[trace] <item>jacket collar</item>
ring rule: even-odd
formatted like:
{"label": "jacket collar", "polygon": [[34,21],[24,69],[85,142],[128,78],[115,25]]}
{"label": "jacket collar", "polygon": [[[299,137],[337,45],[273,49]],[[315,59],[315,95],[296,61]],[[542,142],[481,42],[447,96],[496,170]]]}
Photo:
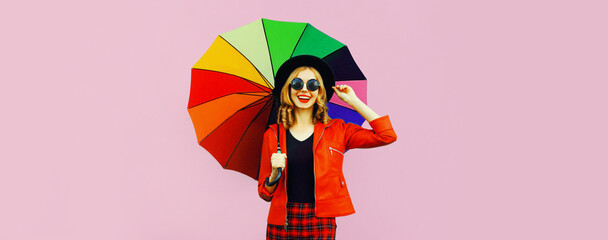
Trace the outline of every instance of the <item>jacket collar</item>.
{"label": "jacket collar", "polygon": [[[332,125],[335,120],[333,119],[326,124],[325,124],[321,122],[317,122],[315,125],[315,130],[314,128],[315,133],[319,131],[323,131],[323,129],[328,127]],[[277,124],[273,124],[269,127],[271,128],[275,131],[275,135],[277,131]],[[284,128],[280,127],[278,128],[282,131],[281,134],[285,134],[286,132],[286,130]]]}
{"label": "jacket collar", "polygon": [[[316,149],[316,147],[321,138],[324,133],[325,129],[332,125],[332,124],[336,121],[333,119],[326,124],[319,122],[315,124],[313,136],[313,149]],[[279,126],[278,131],[280,131],[280,140],[279,140],[282,152],[286,154],[286,131],[283,127]],[[269,127],[274,130],[275,138],[277,133],[277,126],[277,124],[274,124]]]}

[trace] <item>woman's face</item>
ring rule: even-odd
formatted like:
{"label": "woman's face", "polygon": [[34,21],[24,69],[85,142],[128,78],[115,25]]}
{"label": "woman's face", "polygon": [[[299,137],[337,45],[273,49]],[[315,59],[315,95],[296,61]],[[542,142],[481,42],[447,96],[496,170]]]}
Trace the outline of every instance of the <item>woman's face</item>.
{"label": "woman's face", "polygon": [[316,79],[314,73],[310,69],[306,69],[300,72],[296,77],[302,79],[304,83],[304,87],[299,90],[293,89],[290,85],[291,91],[290,97],[292,101],[295,105],[296,108],[304,109],[313,107],[316,103],[317,97],[318,97],[319,89],[315,90],[316,91],[311,91],[307,89],[307,82],[311,79]]}

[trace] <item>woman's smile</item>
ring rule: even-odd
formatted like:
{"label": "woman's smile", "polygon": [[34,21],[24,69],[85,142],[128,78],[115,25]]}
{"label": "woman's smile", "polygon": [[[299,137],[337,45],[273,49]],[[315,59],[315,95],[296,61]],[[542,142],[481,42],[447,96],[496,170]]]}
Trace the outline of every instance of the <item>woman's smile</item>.
{"label": "woman's smile", "polygon": [[303,103],[308,103],[309,99],[310,101],[310,96],[303,94],[299,95],[298,96],[298,100]]}

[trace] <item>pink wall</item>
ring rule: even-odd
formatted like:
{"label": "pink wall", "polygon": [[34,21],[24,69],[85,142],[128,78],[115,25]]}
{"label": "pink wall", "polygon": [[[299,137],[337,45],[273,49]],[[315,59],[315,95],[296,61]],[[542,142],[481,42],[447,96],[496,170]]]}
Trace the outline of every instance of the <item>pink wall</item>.
{"label": "pink wall", "polygon": [[256,182],[243,175],[223,170],[198,143],[186,109],[190,82],[190,69],[218,35],[263,17],[276,20],[309,22],[347,45],[369,80],[368,103],[379,115],[390,114],[399,141],[383,148],[348,151],[345,172],[357,214],[338,219],[338,239],[414,239],[418,240],[473,239],[608,239],[607,144],[608,36],[604,1],[387,1],[240,1],[106,1],[91,3],[83,1],[47,1],[2,3],[0,18],[2,32],[0,106],[2,110],[0,166],[0,239],[88,240],[165,239],[264,239],[268,204],[257,197]]}

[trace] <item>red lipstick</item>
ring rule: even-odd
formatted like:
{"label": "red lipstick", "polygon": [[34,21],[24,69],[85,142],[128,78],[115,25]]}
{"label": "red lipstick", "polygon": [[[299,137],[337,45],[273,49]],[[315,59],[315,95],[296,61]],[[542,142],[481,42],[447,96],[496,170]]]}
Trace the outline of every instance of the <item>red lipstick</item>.
{"label": "red lipstick", "polygon": [[[298,95],[298,100],[303,103],[305,103],[309,102],[310,98],[309,96],[305,95]],[[305,97],[303,98],[300,97]]]}

